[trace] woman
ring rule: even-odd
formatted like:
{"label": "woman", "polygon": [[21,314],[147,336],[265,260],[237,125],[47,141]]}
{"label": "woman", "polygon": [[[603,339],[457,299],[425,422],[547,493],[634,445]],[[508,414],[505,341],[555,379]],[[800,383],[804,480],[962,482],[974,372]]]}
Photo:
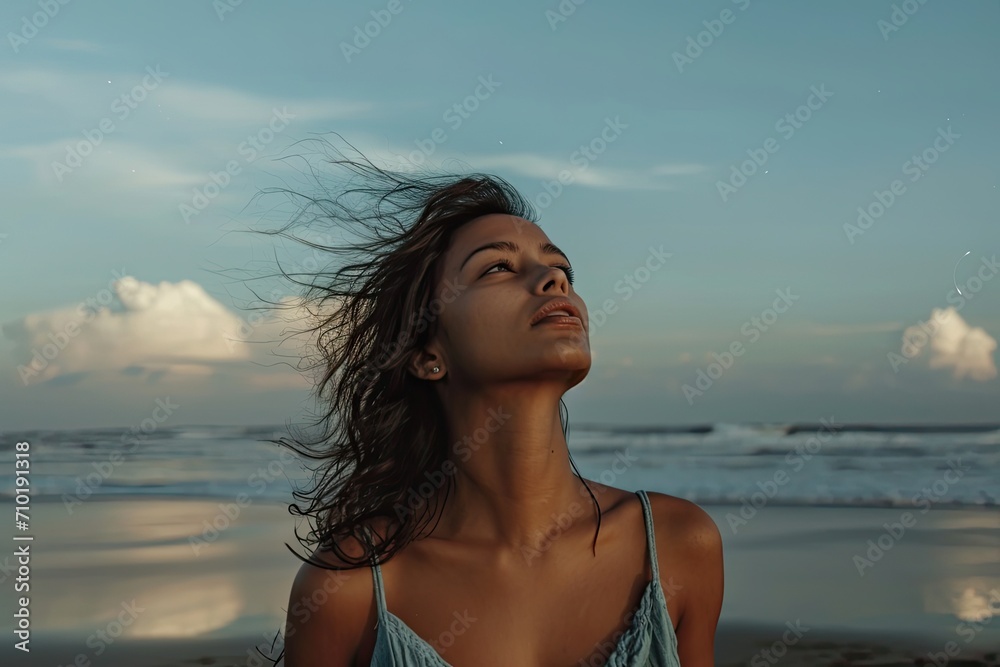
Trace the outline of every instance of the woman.
{"label": "woman", "polygon": [[[373,239],[350,248],[370,256],[307,285],[320,306],[338,305],[314,327],[322,372],[317,392],[329,405],[324,432],[301,453],[321,461],[313,494],[295,494],[312,502],[305,511],[292,503],[289,511],[316,519],[313,555],[301,565],[290,591],[285,634],[285,667],[424,665],[466,667],[561,667],[573,665],[712,665],[714,636],[723,598],[723,564],[720,531],[697,504],[665,494],[627,491],[580,478],[570,458],[562,395],[587,377],[591,364],[587,306],[575,289],[572,264],[535,222],[531,206],[505,180],[487,175],[421,178],[385,171],[364,160],[332,159],[369,181],[334,198],[306,198],[312,220],[362,225]],[[362,195],[362,204],[346,205],[346,195]]]}

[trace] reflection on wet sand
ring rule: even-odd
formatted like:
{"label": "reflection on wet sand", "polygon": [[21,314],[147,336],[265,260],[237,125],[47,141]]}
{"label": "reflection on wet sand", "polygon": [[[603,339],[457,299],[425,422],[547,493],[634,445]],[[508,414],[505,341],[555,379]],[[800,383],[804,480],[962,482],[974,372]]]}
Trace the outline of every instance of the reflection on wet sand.
{"label": "reflection on wet sand", "polygon": [[[60,501],[35,502],[33,526],[37,527],[32,577],[33,657],[47,664],[69,664],[82,655],[94,664],[129,666],[203,664],[267,665],[256,651],[277,656],[282,638],[271,653],[271,643],[284,623],[290,585],[300,562],[288,552],[285,543],[303,553],[292,531],[309,532],[302,519],[288,514],[287,506],[252,502],[229,520],[219,501],[149,498],[90,499],[69,513]],[[970,665],[993,646],[1000,646],[1000,623],[990,622],[1000,610],[1000,511],[937,509],[924,514],[861,574],[854,561],[900,514],[900,509],[766,507],[734,533],[725,519],[731,507],[707,506],[723,534],[726,552],[726,595],[717,640],[717,665],[743,665],[778,639],[789,621],[810,629],[782,660],[782,665],[861,664],[876,658],[898,664],[933,653],[954,640]],[[1,649],[0,664],[7,664],[13,655]],[[10,596],[4,596],[5,613],[12,613]]]}
{"label": "reflection on wet sand", "polygon": [[[38,632],[74,633],[84,639],[96,630],[111,625],[111,630],[129,639],[215,637],[245,634],[245,618],[266,619],[278,630],[292,576],[297,568],[283,541],[296,546],[291,530],[295,523],[283,505],[249,505],[222,532],[211,528],[213,520],[221,511],[218,502],[151,498],[111,500],[98,499],[75,506],[70,516],[61,502],[36,503],[36,534],[31,609]],[[120,619],[124,604],[139,610],[128,623]]]}

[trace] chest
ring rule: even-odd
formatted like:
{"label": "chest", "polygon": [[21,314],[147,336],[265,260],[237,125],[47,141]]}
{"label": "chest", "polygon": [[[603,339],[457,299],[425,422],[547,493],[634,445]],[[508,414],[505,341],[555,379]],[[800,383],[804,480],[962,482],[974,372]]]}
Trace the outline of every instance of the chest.
{"label": "chest", "polygon": [[462,667],[468,665],[488,667],[516,664],[526,667],[539,667],[620,664],[627,657],[650,650],[655,625],[667,622],[656,608],[664,603],[656,584],[649,583],[639,591],[637,604],[625,610],[608,601],[584,613],[581,607],[536,617],[534,608],[492,607],[484,613],[472,608],[453,611],[450,619],[445,619],[439,610],[435,610],[435,624],[425,624],[417,620],[407,623],[391,612],[384,615],[377,644],[395,655],[415,657],[425,665]]}
{"label": "chest", "polygon": [[427,658],[426,664],[487,667],[517,665],[524,667],[606,665],[615,654],[632,650],[649,633],[648,624],[680,617],[676,599],[665,596],[661,583],[653,587],[646,549],[620,545],[616,548],[599,549],[596,559],[589,548],[559,562],[559,566],[517,577],[495,575],[488,566],[451,563],[439,556],[424,560],[417,558],[393,560],[381,567],[388,613],[383,627],[372,629],[362,643],[358,665],[369,665],[378,639],[391,641]]}

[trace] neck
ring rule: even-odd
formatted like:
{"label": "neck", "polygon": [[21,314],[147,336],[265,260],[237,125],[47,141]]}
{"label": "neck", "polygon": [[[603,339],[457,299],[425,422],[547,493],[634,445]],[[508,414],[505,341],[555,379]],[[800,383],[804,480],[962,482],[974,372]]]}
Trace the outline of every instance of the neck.
{"label": "neck", "polygon": [[590,494],[570,464],[568,448],[559,417],[559,400],[565,388],[536,383],[497,386],[484,393],[461,392],[445,401],[449,432],[448,457],[454,467],[454,488],[434,532],[444,540],[461,534],[461,542],[489,547],[499,560],[522,561],[526,553],[537,552],[571,529],[594,530],[596,513]]}

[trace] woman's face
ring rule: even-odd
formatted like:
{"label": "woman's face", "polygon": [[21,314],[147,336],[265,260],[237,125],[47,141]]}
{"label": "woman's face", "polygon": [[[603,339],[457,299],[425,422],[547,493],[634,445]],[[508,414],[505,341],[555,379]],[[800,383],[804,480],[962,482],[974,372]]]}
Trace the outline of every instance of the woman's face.
{"label": "woman's face", "polygon": [[[582,381],[590,370],[589,319],[585,303],[572,287],[565,267],[572,266],[566,257],[552,247],[546,234],[534,223],[509,215],[494,214],[477,218],[456,230],[439,268],[437,294],[441,304],[437,333],[427,349],[437,356],[419,361],[419,368],[426,374],[435,364],[442,368],[435,378],[447,374],[459,384],[482,385],[505,381],[549,379],[563,381],[567,389]],[[569,301],[580,313],[580,325],[546,323],[532,325],[531,321],[541,307],[556,299]],[[516,249],[482,248],[497,242],[516,245]]]}

